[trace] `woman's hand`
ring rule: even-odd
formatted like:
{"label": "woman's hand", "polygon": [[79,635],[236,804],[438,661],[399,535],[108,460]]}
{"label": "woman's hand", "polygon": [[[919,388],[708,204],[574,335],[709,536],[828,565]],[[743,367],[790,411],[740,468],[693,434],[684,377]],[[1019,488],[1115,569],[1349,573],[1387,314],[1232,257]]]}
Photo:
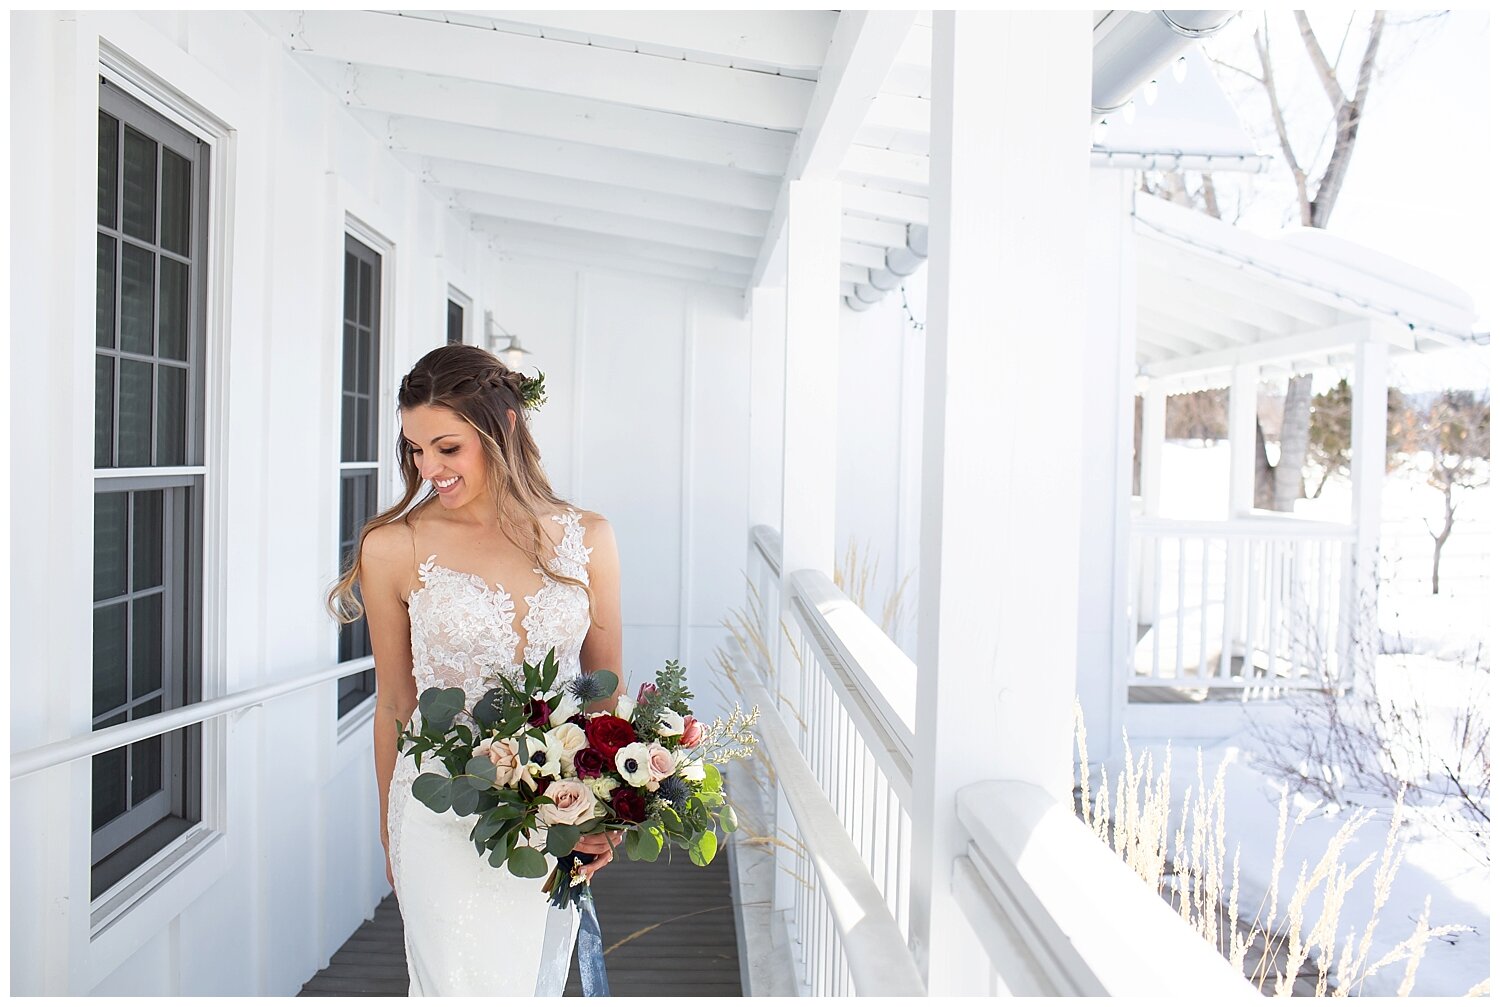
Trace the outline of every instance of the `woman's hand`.
{"label": "woman's hand", "polygon": [[579,871],[587,880],[592,880],[592,875],[611,862],[614,855],[614,848],[619,842],[616,831],[580,837],[575,846],[575,852],[594,854],[598,857],[588,864],[580,866]]}

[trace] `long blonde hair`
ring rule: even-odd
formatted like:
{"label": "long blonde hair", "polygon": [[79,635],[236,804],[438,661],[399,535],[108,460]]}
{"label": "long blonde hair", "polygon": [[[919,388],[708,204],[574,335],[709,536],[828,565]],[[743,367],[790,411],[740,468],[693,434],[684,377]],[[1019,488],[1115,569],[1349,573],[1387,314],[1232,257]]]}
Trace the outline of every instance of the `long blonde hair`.
{"label": "long blonde hair", "polygon": [[[450,343],[424,355],[401,382],[397,406],[403,411],[419,406],[439,406],[453,411],[477,430],[486,460],[487,481],[503,534],[539,568],[548,569],[542,555],[556,551],[541,522],[542,512],[569,504],[553,492],[541,464],[540,453],[528,429],[523,402],[522,375],[506,367],[496,356],[478,347]],[[397,454],[404,485],[403,497],[390,508],[373,516],[364,526],[344,572],[328,594],[327,605],[336,620],[350,624],[363,616],[365,610],[355,589],[362,573],[361,556],[364,540],[374,529],[400,521],[412,528],[412,514],[437,495],[432,488],[413,506],[423,483],[404,433],[397,433]],[[594,610],[592,590],[585,581],[560,573],[548,573],[552,580],[582,587],[588,595],[591,617]],[[513,411],[516,419],[512,430],[507,411]]]}

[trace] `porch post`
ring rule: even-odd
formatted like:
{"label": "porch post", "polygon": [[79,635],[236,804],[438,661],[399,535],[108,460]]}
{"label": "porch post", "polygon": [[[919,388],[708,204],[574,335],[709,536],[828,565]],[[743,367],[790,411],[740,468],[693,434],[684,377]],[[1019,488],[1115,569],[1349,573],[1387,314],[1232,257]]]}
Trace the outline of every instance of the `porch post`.
{"label": "porch post", "polygon": [[[1162,455],[1165,439],[1165,411],[1166,393],[1160,381],[1148,381],[1142,393],[1142,419],[1140,483],[1141,493],[1141,518],[1151,520],[1160,516]],[[1142,537],[1139,544],[1139,577],[1136,616],[1138,624],[1154,626],[1157,621],[1156,583],[1159,540]]]}
{"label": "porch post", "polygon": [[1092,491],[1083,498],[1080,531],[1077,693],[1085,721],[1090,763],[1105,761],[1119,746],[1127,693],[1127,663],[1133,636],[1127,625],[1131,536],[1131,478],[1134,419],[1136,300],[1135,232],[1132,226],[1133,176],[1125,171],[1090,169],[1089,188],[1087,350],[1080,356],[1078,380],[1083,390],[1081,465],[1089,474]]}
{"label": "porch post", "polygon": [[[835,554],[834,535],[836,471],[836,409],[841,213],[841,188],[835,181],[792,180],[789,184],[783,373],[783,405],[780,438],[781,468],[779,518],[782,544],[778,618],[796,631],[790,610],[792,573],[808,568],[832,575]],[[801,661],[784,634],[773,624],[775,635],[768,641],[777,657],[775,690],[783,699],[784,718],[806,751],[806,727],[794,708],[802,696]],[[775,856],[777,872],[775,910],[789,910],[796,893],[797,859],[795,850],[778,844]],[[795,839],[795,824],[784,798],[778,797],[777,825],[790,833],[783,840]]]}
{"label": "porch post", "polygon": [[[751,290],[751,338],[749,372],[750,391],[748,527],[765,525],[780,529],[781,518],[782,438],[785,352],[786,296],[785,288],[765,286]],[[756,545],[747,541],[747,571],[760,571],[755,585],[761,601],[761,636],[774,655],[777,632],[776,593],[770,590],[770,571],[755,557]]]}
{"label": "porch post", "polygon": [[1083,396],[1077,363],[1084,349],[1091,15],[1079,13],[939,12],[934,15],[930,189],[932,225],[925,395],[917,701],[913,779],[913,846],[910,930],[915,954],[932,995],[988,991],[974,964],[984,959],[952,892],[954,861],[964,850],[954,797],[965,784],[994,778],[1031,783],[1064,800],[1071,792],[1072,707],[1076,678]]}
{"label": "porch post", "polygon": [[1230,488],[1228,504],[1228,517],[1232,519],[1246,515],[1253,509],[1255,470],[1255,429],[1259,366],[1254,363],[1236,364],[1232,370],[1228,409],[1228,437],[1230,444]]}
{"label": "porch post", "polygon": [[1352,484],[1351,522],[1355,533],[1352,556],[1346,565],[1350,572],[1341,601],[1342,649],[1338,666],[1341,679],[1348,685],[1352,672],[1373,671],[1375,656],[1379,653],[1377,607],[1379,542],[1381,518],[1381,492],[1385,475],[1388,346],[1380,326],[1371,323],[1370,332],[1357,344],[1352,394],[1351,468]]}

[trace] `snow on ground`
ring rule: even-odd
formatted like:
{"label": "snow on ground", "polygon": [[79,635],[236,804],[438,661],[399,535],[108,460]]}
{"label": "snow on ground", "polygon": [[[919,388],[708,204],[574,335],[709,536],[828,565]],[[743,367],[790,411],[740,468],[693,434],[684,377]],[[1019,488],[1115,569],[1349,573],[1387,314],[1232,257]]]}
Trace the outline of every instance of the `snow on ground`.
{"label": "snow on ground", "polygon": [[[1399,471],[1387,477],[1382,494],[1382,583],[1378,609],[1383,648],[1375,676],[1381,697],[1402,700],[1420,709],[1424,733],[1434,741],[1425,757],[1433,763],[1450,749],[1456,715],[1469,708],[1489,711],[1491,527],[1489,487],[1462,491],[1455,529],[1443,552],[1439,596],[1431,593],[1432,543],[1422,519],[1441,525],[1442,496],[1413,473]],[[1371,962],[1410,936],[1427,898],[1431,899],[1430,925],[1458,924],[1472,929],[1430,943],[1416,978],[1414,995],[1462,995],[1490,975],[1490,873],[1480,841],[1464,834],[1456,797],[1408,808],[1408,823],[1399,834],[1407,852],[1375,931]],[[1281,783],[1257,763],[1277,731],[1266,726],[1289,716],[1286,708],[1246,705],[1244,727],[1218,744],[1203,745],[1204,773],[1210,784],[1221,761],[1226,764],[1226,832],[1229,855],[1240,847],[1240,916],[1250,917],[1269,887]],[[1203,447],[1170,443],[1163,454],[1163,516],[1190,519],[1224,519],[1228,477],[1227,443]],[[1376,860],[1345,900],[1339,923],[1340,945],[1351,929],[1362,933],[1372,901],[1372,882],[1391,816],[1391,800],[1367,794],[1359,801],[1376,814],[1345,852],[1344,862],[1351,867],[1372,854]],[[1280,883],[1281,914],[1303,861],[1315,865],[1349,811],[1320,805],[1290,836]],[[1318,520],[1348,521],[1350,482],[1335,477],[1317,500],[1300,501],[1296,513]],[[1193,742],[1173,744],[1174,809],[1198,781]],[[1366,980],[1365,995],[1394,995],[1405,965],[1397,963]],[[1168,738],[1131,738],[1136,755],[1150,749],[1159,768]],[[1293,798],[1291,817],[1319,802],[1300,794]],[[1315,919],[1321,903],[1315,898],[1303,918]],[[1195,706],[1182,704],[1182,717],[1193,717]]]}

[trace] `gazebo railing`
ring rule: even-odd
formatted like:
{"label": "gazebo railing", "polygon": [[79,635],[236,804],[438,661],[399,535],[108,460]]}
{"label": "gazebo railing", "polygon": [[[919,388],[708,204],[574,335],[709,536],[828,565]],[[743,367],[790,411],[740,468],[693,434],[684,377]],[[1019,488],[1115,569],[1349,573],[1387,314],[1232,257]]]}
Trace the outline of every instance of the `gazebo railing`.
{"label": "gazebo railing", "polygon": [[1352,548],[1356,533],[1350,526],[1271,517],[1251,517],[1219,522],[1136,519],[1132,526],[1131,561],[1135,588],[1130,621],[1137,627],[1136,642],[1127,661],[1130,684],[1257,689],[1318,688],[1339,680],[1347,665],[1349,627],[1353,624]]}

